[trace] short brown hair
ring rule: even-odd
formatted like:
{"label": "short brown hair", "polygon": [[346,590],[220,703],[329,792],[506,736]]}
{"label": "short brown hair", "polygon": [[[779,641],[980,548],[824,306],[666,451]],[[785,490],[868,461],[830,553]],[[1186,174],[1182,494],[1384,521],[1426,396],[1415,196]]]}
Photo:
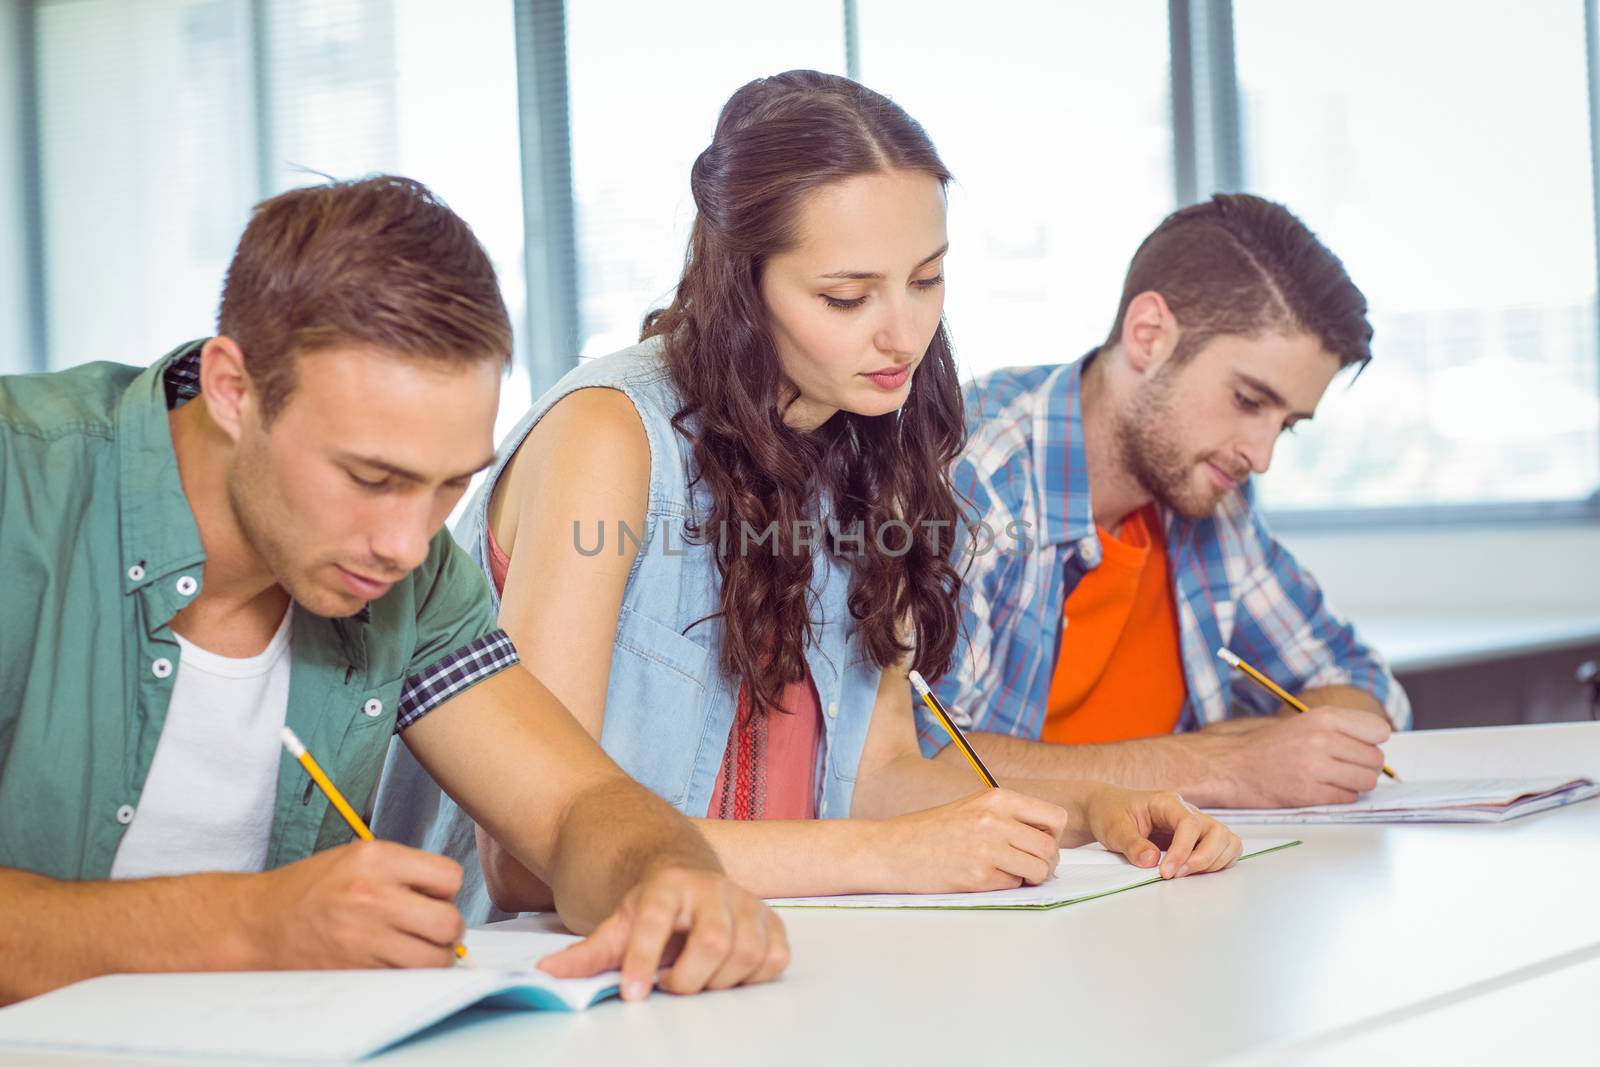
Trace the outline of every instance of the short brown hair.
{"label": "short brown hair", "polygon": [[1311,334],[1346,367],[1370,362],[1373,330],[1367,318],[1367,302],[1338,259],[1297,217],[1281,204],[1248,194],[1217,194],[1208,201],[1174,211],[1145,239],[1130,262],[1117,315],[1105,347],[1118,343],[1129,304],[1142,292],[1155,291],[1167,302],[1183,334],[1172,358],[1180,365],[1217,335],[1253,336],[1270,329]]}
{"label": "short brown hair", "polygon": [[511,326],[491,262],[467,224],[421,183],[404,177],[379,175],[359,180],[334,182],[288,191],[256,205],[227,271],[218,316],[218,331],[238,342],[261,399],[263,418],[272,419],[293,391],[295,356],[340,344],[366,344],[399,354],[446,361],[511,360]]}

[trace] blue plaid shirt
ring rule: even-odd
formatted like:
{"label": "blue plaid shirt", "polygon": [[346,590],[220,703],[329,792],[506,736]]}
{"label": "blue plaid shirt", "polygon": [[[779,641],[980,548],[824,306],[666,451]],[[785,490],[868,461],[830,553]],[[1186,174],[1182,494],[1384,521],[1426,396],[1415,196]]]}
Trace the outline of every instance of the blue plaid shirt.
{"label": "blue plaid shirt", "polygon": [[[951,670],[935,687],[960,724],[973,730],[1039,739],[1060,642],[1064,603],[1080,578],[1101,561],[1101,550],[1092,511],[1080,403],[1080,380],[1086,359],[1067,364],[1001,370],[967,386],[968,442],[952,473],[956,489],[969,503],[966,518],[976,532],[961,594],[962,629]],[[1248,481],[1225,497],[1213,515],[1197,521],[1161,508],[1178,617],[1187,699],[1176,729],[1189,731],[1236,714],[1272,714],[1279,702],[1215,658],[1217,650],[1226,646],[1293,693],[1319,686],[1348,685],[1373,694],[1397,728],[1409,725],[1410,703],[1384,663],[1328,606],[1318,585],[1271,534],[1253,505],[1254,490]],[[923,749],[931,755],[949,741],[935,722],[918,713]]]}

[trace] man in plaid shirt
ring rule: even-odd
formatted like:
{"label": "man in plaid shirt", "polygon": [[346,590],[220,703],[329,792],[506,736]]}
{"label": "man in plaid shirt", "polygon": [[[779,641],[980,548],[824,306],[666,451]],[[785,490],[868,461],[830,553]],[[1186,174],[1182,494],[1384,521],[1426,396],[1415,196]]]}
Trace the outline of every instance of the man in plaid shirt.
{"label": "man in plaid shirt", "polygon": [[[1409,702],[1385,665],[1329,607],[1315,581],[1273,537],[1256,509],[1251,475],[1267,471],[1278,435],[1311,415],[1337,373],[1371,359],[1366,303],[1337,258],[1283,206],[1247,195],[1222,195],[1170,215],[1142,244],[1130,265],[1113,330],[1104,344],[1073,364],[1006,369],[971,384],[966,394],[969,440],[952,473],[956,488],[970,503],[970,562],[962,589],[963,631],[951,672],[937,686],[989,766],[1001,776],[1105,779],[1130,787],[1175,789],[1196,803],[1220,807],[1285,806],[1349,801],[1375,785],[1385,739],[1409,722]],[[1218,660],[1226,647],[1292,692],[1312,710],[1300,715]],[[945,742],[936,724],[923,720],[920,732],[930,755]],[[961,758],[948,746],[938,758]]]}

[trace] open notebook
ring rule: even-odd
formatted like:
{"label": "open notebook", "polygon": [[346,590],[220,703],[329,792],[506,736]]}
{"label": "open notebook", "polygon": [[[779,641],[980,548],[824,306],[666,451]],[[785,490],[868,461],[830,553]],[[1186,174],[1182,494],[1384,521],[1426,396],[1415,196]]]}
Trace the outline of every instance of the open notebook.
{"label": "open notebook", "polygon": [[[1049,910],[1163,881],[1153,868],[1138,868],[1127,862],[1122,856],[1093,845],[1061,851],[1056,876],[1039,885],[984,892],[941,894],[869,894],[769,899],[770,906],[787,908],[844,908],[994,910]],[[1243,859],[1260,856],[1301,843],[1291,839],[1245,839]]]}
{"label": "open notebook", "polygon": [[112,975],[91,979],[0,1009],[0,1053],[21,1047],[280,1060],[346,1061],[370,1055],[470,1006],[565,1010],[581,1010],[618,992],[619,975],[613,971],[588,979],[557,980],[534,968],[538,960],[580,939],[572,935],[542,932],[472,930],[466,936],[471,963],[446,969]]}
{"label": "open notebook", "polygon": [[1207,809],[1213,815],[1229,824],[1348,823],[1408,823],[1412,822],[1463,823],[1499,822],[1600,795],[1600,785],[1587,778],[1556,777],[1535,778],[1419,781],[1394,781],[1380,777],[1377,788],[1348,804],[1276,809]]}

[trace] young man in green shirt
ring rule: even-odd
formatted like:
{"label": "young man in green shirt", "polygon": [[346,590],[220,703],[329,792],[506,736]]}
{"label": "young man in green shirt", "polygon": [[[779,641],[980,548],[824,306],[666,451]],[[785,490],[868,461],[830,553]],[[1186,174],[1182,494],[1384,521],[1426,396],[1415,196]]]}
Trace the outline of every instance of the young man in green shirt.
{"label": "young man in green shirt", "polygon": [[182,346],[148,369],[95,363],[48,375],[0,377],[0,975],[0,1004],[103,972],[446,965],[463,926],[453,901],[462,874],[451,860],[384,842],[353,842],[350,830],[277,741],[290,726],[358,808],[369,806],[390,735],[397,733],[459,804],[548,883],[565,922],[592,937],[545,964],[560,976],[622,967],[625,997],[644,996],[674,934],[686,940],[662,985],[681,993],[773,978],[788,962],[782,925],[757,899],[730,883],[693,825],[620,771],[544,687],[517,663],[478,571],[441,529],[471,476],[493,460],[492,427],[512,334],[489,261],[466,225],[416,182],[384,177],[292,191],[258,205],[228,271],[215,338]]}

